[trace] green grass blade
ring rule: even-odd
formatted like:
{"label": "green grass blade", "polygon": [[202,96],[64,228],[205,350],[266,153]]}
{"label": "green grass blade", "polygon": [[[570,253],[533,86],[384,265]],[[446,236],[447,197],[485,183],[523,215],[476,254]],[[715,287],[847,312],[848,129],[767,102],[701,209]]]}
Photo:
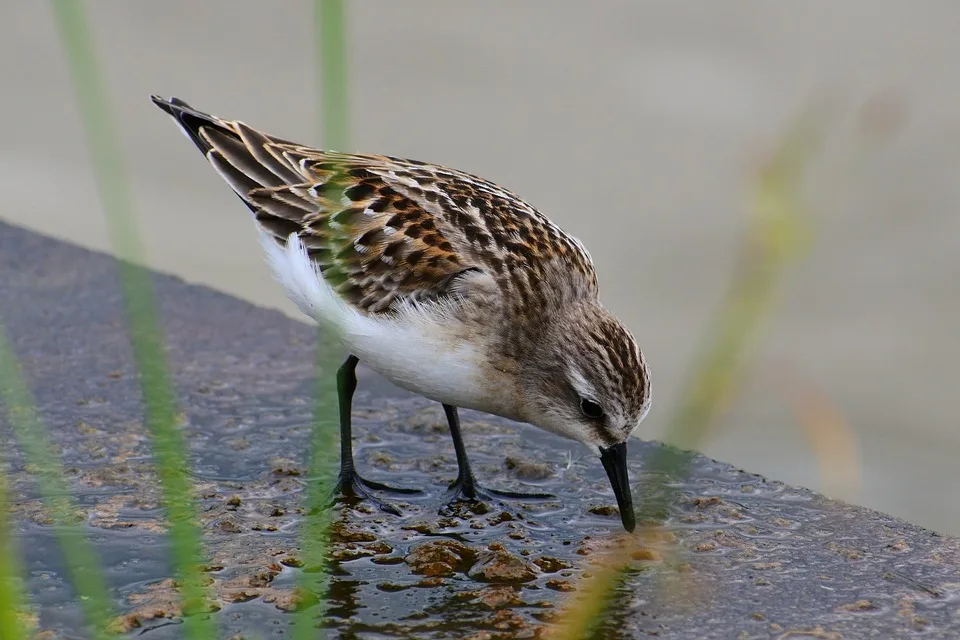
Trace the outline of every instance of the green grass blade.
{"label": "green grass blade", "polygon": [[[79,527],[65,478],[59,461],[52,451],[45,426],[37,414],[33,397],[24,379],[4,327],[0,324],[0,402],[6,419],[29,464],[35,471],[35,481],[52,519],[69,577],[79,597],[81,607],[96,639],[112,637],[106,628],[112,614],[109,590],[99,569],[99,558]],[[8,531],[8,527],[1,527],[0,531]]]}
{"label": "green grass blade", "polygon": [[[335,373],[339,364],[336,360],[337,346],[333,334],[321,328],[317,341],[317,393],[314,417],[306,497],[307,514],[301,526],[301,546],[305,569],[300,578],[301,602],[292,636],[297,640],[312,640],[318,637],[317,626],[322,624],[323,604],[316,606],[326,592],[327,581],[326,560],[331,514],[325,503],[333,484],[323,481],[331,476],[336,448],[336,427],[338,420],[338,399]],[[319,72],[318,91],[321,108],[320,121],[324,148],[346,151],[348,147],[348,85],[346,47],[345,7],[343,0],[315,0],[314,8],[315,26],[315,50]],[[330,180],[331,189],[338,189],[338,180]],[[332,195],[336,201],[340,195]]]}
{"label": "green grass blade", "polygon": [[324,635],[317,628],[325,611],[324,602],[328,584],[326,551],[328,547],[331,511],[325,502],[332,488],[331,472],[335,462],[334,456],[337,449],[337,400],[335,368],[332,361],[333,345],[332,336],[318,338],[316,400],[310,445],[311,457],[308,463],[307,486],[305,493],[305,515],[301,524],[300,545],[304,569],[300,576],[298,588],[301,599],[292,635],[295,640],[313,640]]}
{"label": "green grass blade", "polygon": [[[774,311],[787,269],[806,254],[812,239],[812,218],[804,203],[803,186],[815,153],[822,144],[822,124],[813,112],[799,119],[785,135],[769,163],[758,172],[751,194],[752,219],[726,294],[712,319],[690,366],[687,379],[667,425],[665,441],[679,449],[690,450],[700,445],[709,429],[737,391],[753,345]],[[665,516],[673,494],[655,482],[639,487],[641,510],[639,520],[660,522]],[[664,449],[646,467],[658,477],[686,478],[690,456]]]}
{"label": "green grass blade", "polygon": [[[785,270],[805,252],[811,237],[809,212],[805,210],[802,194],[803,179],[821,140],[819,122],[802,118],[787,135],[769,164],[760,172],[753,193],[753,219],[728,290],[702,339],[701,346],[690,367],[690,373],[666,429],[665,442],[681,449],[692,449],[700,444],[707,431],[737,388],[752,345],[773,310]],[[609,597],[629,563],[629,555],[610,553],[610,565],[599,571],[589,585],[590,591],[566,608],[560,622],[547,630],[547,638],[577,640],[588,637],[604,617],[612,601]],[[645,472],[654,479],[637,484],[634,490],[639,502],[637,541],[645,532],[652,532],[668,515],[674,493],[665,486],[669,482],[685,479],[689,472],[690,454],[670,448],[661,448],[645,465]]]}
{"label": "green grass blade", "polygon": [[348,69],[347,65],[345,4],[343,0],[315,0],[315,49],[320,77],[318,85],[320,95],[321,115],[321,129],[324,148],[342,151],[348,151],[349,122]]}
{"label": "green grass blade", "polygon": [[774,309],[785,270],[804,254],[812,236],[810,214],[804,210],[803,183],[813,154],[820,146],[821,136],[814,120],[802,119],[787,134],[776,155],[758,174],[752,200],[753,222],[749,229],[738,266],[724,300],[712,320],[691,366],[687,382],[667,427],[668,442],[684,449],[693,448],[701,442],[709,426],[721,412],[739,384],[741,370],[750,353],[750,347]]}
{"label": "green grass blade", "polygon": [[0,640],[28,637],[26,627],[21,616],[24,611],[25,599],[21,589],[20,580],[22,568],[18,560],[17,546],[13,537],[12,524],[9,520],[9,503],[7,495],[7,480],[5,472],[0,469]]}
{"label": "green grass blade", "polygon": [[[178,427],[178,405],[168,369],[151,276],[147,269],[137,264],[144,254],[133,213],[133,202],[119,145],[110,115],[104,86],[83,5],[80,0],[51,0],[59,32],[65,51],[75,94],[86,132],[92,163],[112,245],[119,260],[119,268],[134,356],[140,373],[140,382],[146,413],[146,425],[153,438],[153,451],[168,521],[173,566],[182,591],[184,614],[196,612],[204,606],[205,596],[201,540],[186,462],[186,447]],[[214,622],[205,616],[185,615],[185,630],[187,638],[212,638],[215,634]]]}

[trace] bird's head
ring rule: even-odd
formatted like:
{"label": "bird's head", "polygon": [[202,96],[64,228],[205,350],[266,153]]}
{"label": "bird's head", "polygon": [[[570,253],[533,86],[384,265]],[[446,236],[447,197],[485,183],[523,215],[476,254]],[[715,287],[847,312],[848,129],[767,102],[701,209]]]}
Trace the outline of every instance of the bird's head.
{"label": "bird's head", "polygon": [[616,317],[597,302],[583,302],[566,307],[561,318],[555,318],[542,333],[527,360],[524,380],[522,413],[525,420],[545,430],[582,442],[598,454],[614,490],[625,529],[632,531],[635,521],[626,463],[626,442],[648,412],[651,404],[649,370],[635,339]]}

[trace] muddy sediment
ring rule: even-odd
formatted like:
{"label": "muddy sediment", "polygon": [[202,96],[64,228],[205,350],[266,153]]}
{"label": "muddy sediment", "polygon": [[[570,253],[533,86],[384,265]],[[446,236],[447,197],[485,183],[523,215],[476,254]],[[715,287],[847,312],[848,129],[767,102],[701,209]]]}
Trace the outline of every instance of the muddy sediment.
{"label": "muddy sediment", "polygon": [[[598,568],[602,552],[622,530],[614,499],[598,461],[574,443],[476,413],[463,412],[464,436],[478,480],[491,488],[552,493],[555,498],[446,507],[446,487],[456,476],[455,458],[440,406],[399,393],[363,369],[354,413],[357,466],[368,479],[424,490],[423,494],[392,499],[403,511],[398,517],[359,505],[337,505],[329,552],[331,573],[326,618],[332,637],[504,638],[535,637]],[[650,463],[661,447],[640,441],[631,444],[630,469],[634,481],[666,480],[668,514],[664,529],[625,551],[631,569],[616,592],[603,637],[762,638],[814,633],[824,637],[925,635],[944,638],[955,632],[960,560],[957,541],[881,514],[837,502],[699,457],[693,457],[688,480],[664,477]],[[205,609],[218,620],[222,637],[282,637],[302,596],[295,586],[306,566],[298,540],[310,478],[306,468],[314,389],[313,330],[274,313],[171,278],[157,277],[172,369],[176,378],[206,552],[211,601]],[[115,629],[150,638],[179,638],[181,613],[168,561],[166,531],[112,260],[0,224],[0,307],[76,497],[75,515],[99,551],[116,603]],[[3,428],[0,435],[11,480],[12,510],[37,625],[46,638],[82,638],[82,617],[60,561],[50,520],[36,497],[27,467]]]}

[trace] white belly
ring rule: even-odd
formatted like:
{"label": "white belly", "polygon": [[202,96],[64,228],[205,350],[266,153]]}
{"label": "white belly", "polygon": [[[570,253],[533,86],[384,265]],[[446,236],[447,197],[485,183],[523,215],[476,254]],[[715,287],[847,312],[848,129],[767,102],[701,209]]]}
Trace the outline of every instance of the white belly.
{"label": "white belly", "polygon": [[360,323],[355,320],[342,327],[342,341],[364,363],[400,387],[436,401],[462,407],[490,411],[489,399],[482,383],[482,362],[476,348],[473,344],[455,336],[443,327],[414,320],[411,313],[397,318],[381,319],[362,316]]}
{"label": "white belly", "polygon": [[466,408],[498,413],[495,400],[484,383],[485,360],[477,343],[470,341],[465,333],[456,331],[457,320],[451,318],[448,323],[440,314],[426,312],[421,308],[410,306],[394,316],[367,315],[346,304],[322,278],[310,260],[296,235],[291,233],[286,247],[279,246],[272,236],[261,230],[261,242],[275,276],[301,310],[325,326],[336,331],[347,348],[364,363],[402,388],[436,401]]}

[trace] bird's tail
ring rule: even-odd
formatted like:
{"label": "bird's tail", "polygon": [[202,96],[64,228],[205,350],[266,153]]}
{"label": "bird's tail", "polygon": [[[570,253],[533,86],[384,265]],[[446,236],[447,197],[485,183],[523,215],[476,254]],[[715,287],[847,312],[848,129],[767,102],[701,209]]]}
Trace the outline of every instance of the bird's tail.
{"label": "bird's tail", "polygon": [[238,121],[228,121],[197,110],[185,102],[176,98],[167,100],[155,95],[150,97],[155,104],[172,117],[180,129],[201,151],[211,164],[244,202],[254,211],[259,210],[249,198],[251,191],[265,188],[270,189],[304,182],[305,178],[289,155],[284,155],[282,147],[296,146],[291,143],[268,136]]}

